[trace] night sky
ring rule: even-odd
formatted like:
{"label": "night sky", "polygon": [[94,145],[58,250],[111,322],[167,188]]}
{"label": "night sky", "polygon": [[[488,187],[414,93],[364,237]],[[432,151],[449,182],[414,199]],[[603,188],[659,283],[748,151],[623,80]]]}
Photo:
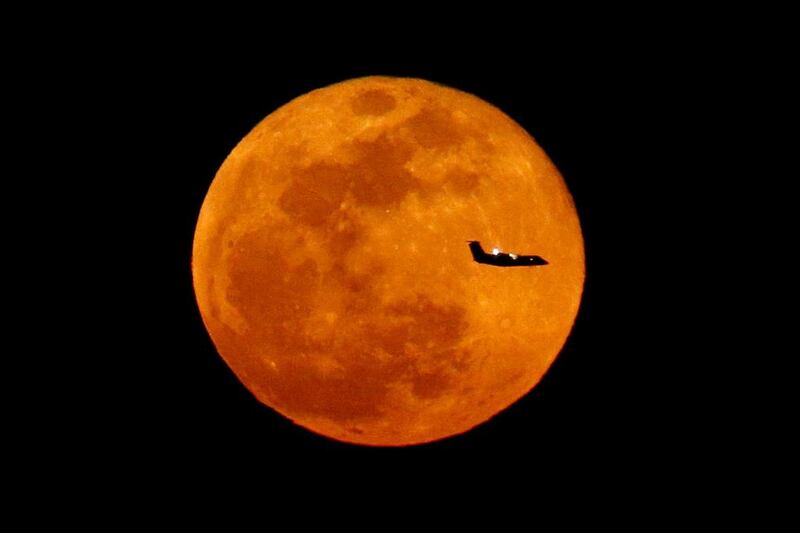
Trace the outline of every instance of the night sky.
{"label": "night sky", "polygon": [[[124,126],[110,158],[117,162],[115,178],[123,186],[110,189],[106,212],[125,204],[123,231],[130,246],[119,257],[125,273],[113,295],[119,331],[109,330],[108,358],[117,384],[98,378],[103,406],[96,427],[104,428],[101,442],[119,451],[115,460],[144,465],[170,465],[188,470],[210,468],[244,472],[252,468],[290,470],[295,465],[328,463],[362,472],[376,468],[459,468],[469,464],[488,471],[592,470],[637,472],[640,465],[664,471],[692,446],[687,435],[703,424],[675,379],[692,379],[692,352],[677,340],[689,326],[685,304],[670,299],[677,285],[675,252],[692,253],[680,243],[688,222],[672,219],[676,186],[688,187],[686,147],[676,135],[685,125],[675,118],[691,95],[686,91],[687,72],[678,77],[667,48],[633,52],[625,42],[567,50],[554,42],[551,49],[516,45],[513,49],[449,46],[434,51],[380,52],[359,47],[282,57],[264,55],[261,63],[212,49],[191,52],[176,46],[158,54],[129,52],[104,80],[106,119]],[[560,170],[573,196],[582,225],[586,255],[586,280],[580,312],[565,347],[539,385],[516,404],[466,434],[429,444],[399,449],[367,448],[336,442],[303,429],[255,400],[219,357],[201,321],[191,285],[190,257],[194,227],[202,201],[218,167],[237,142],[260,120],[290,99],[322,86],[363,75],[413,76],[435,81],[479,96],[510,115],[536,139]],[[98,128],[96,140],[107,134]]]}

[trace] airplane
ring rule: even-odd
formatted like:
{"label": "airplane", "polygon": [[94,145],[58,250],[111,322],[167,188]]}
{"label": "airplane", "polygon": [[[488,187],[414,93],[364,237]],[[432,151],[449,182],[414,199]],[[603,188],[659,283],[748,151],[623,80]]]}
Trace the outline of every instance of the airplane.
{"label": "airplane", "polygon": [[539,256],[533,255],[518,255],[511,253],[502,253],[499,249],[494,248],[491,253],[486,253],[481,246],[480,241],[467,241],[474,260],[479,263],[495,266],[505,267],[514,266],[536,266],[547,265],[548,261]]}

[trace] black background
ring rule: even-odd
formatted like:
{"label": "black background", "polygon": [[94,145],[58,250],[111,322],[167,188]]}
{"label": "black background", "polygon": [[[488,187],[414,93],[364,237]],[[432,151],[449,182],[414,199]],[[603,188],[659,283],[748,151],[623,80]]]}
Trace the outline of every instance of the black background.
{"label": "black background", "polygon": [[[106,372],[93,379],[103,401],[92,395],[97,447],[114,451],[110,461],[149,469],[161,464],[188,472],[280,472],[306,465],[337,465],[359,475],[389,469],[421,472],[444,468],[513,473],[598,471],[606,475],[667,471],[697,449],[693,431],[704,425],[697,407],[688,408],[697,359],[681,340],[692,327],[691,309],[673,297],[680,280],[673,258],[675,249],[691,255],[691,245],[684,238],[687,223],[673,217],[677,208],[687,219],[692,203],[676,204],[675,189],[685,189],[695,155],[681,116],[704,95],[690,88],[696,66],[678,65],[668,46],[639,50],[624,42],[567,49],[565,43],[553,42],[544,47],[517,43],[507,48],[461,45],[436,49],[393,51],[352,48],[257,57],[169,47],[156,53],[131,52],[93,91],[103,94],[109,129],[97,128],[94,141],[108,144],[108,199],[97,207],[116,222],[114,273],[109,278],[107,344],[102,351]],[[239,140],[268,113],[309,90],[354,77],[375,74],[420,77],[470,92],[497,106],[530,132],[559,168],[576,202],[586,246],[586,282],[580,312],[566,346],[540,384],[513,406],[465,434],[429,444],[403,448],[370,448],[340,443],[309,432],[255,401],[217,354],[200,318],[191,283],[190,258],[194,227],[202,201],[218,167]]]}
{"label": "black background", "polygon": [[[783,486],[763,477],[790,472],[781,449],[795,451],[786,435],[796,417],[787,398],[797,387],[778,383],[795,375],[780,368],[793,354],[777,335],[793,328],[771,315],[791,316],[770,304],[747,301],[749,294],[774,295],[794,306],[785,289],[795,262],[777,257],[791,239],[771,242],[776,227],[792,227],[791,167],[774,164],[792,136],[753,119],[776,118],[791,130],[790,107],[778,98],[789,91],[791,16],[743,8],[585,7],[555,17],[541,6],[465,6],[438,14],[438,6],[368,6],[350,14],[332,3],[336,16],[310,4],[297,4],[298,13],[227,12],[219,7],[118,13],[50,8],[26,19],[11,14],[4,39],[6,118],[22,115],[7,151],[6,203],[9,265],[21,266],[32,279],[7,276],[7,287],[26,295],[7,325],[5,384],[18,385],[5,407],[20,428],[6,426],[9,466],[23,475],[9,483],[16,495],[32,496],[39,510],[25,519],[50,515],[43,499],[50,488],[59,502],[81,497],[69,511],[96,515],[101,498],[86,498],[75,487],[88,486],[105,501],[133,501],[121,518],[138,517],[156,492],[170,508],[190,486],[211,492],[273,488],[307,507],[295,524],[317,512],[309,500],[341,499],[335,515],[357,521],[366,507],[353,488],[390,503],[389,519],[418,510],[424,499],[446,515],[470,518],[494,492],[504,502],[497,519],[521,509],[528,525],[547,506],[531,494],[544,492],[568,505],[566,516],[598,517],[583,505],[587,499],[627,517],[649,501],[661,507],[657,520],[739,493],[740,506],[726,498],[718,515],[738,520],[756,491]],[[383,449],[346,445],[309,433],[255,401],[216,353],[199,316],[191,284],[191,241],[200,205],[217,169],[236,143],[265,116],[298,95],[348,78],[375,74],[421,77],[473,93],[505,111],[535,137],[562,172],[577,206],[586,246],[586,285],[576,325],[561,355],[535,390],[492,420],[462,435],[422,446]],[[275,500],[263,498],[255,508],[270,526]],[[451,493],[473,494],[476,500],[447,501]],[[186,517],[213,509],[193,504]]]}

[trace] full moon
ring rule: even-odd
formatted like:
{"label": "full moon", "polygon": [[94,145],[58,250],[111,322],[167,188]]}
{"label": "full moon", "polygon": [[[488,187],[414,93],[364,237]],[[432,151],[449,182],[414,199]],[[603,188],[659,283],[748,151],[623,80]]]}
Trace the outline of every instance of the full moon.
{"label": "full moon", "polygon": [[[192,274],[199,309],[215,347],[239,379],[257,399],[303,427],[333,439],[366,445],[397,446],[428,442],[463,433],[500,412],[531,390],[540,380],[565,344],[578,310],[584,282],[584,250],[580,226],[572,198],[558,170],[529,134],[500,110],[471,94],[419,79],[368,77],[341,82],[300,96],[270,114],[239,142],[218,170],[200,210],[193,243]],[[473,262],[467,240],[479,240],[485,249],[542,256],[547,266],[505,268]]]}

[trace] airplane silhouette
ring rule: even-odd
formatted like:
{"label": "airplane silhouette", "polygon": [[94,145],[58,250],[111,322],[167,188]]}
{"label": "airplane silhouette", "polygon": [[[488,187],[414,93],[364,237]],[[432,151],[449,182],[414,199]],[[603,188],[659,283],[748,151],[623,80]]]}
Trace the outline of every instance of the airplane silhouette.
{"label": "airplane silhouette", "polygon": [[495,266],[505,267],[514,266],[536,266],[547,265],[548,261],[539,256],[533,255],[518,255],[511,253],[501,253],[496,247],[491,254],[487,253],[483,250],[479,241],[467,241],[474,260],[479,263]]}

